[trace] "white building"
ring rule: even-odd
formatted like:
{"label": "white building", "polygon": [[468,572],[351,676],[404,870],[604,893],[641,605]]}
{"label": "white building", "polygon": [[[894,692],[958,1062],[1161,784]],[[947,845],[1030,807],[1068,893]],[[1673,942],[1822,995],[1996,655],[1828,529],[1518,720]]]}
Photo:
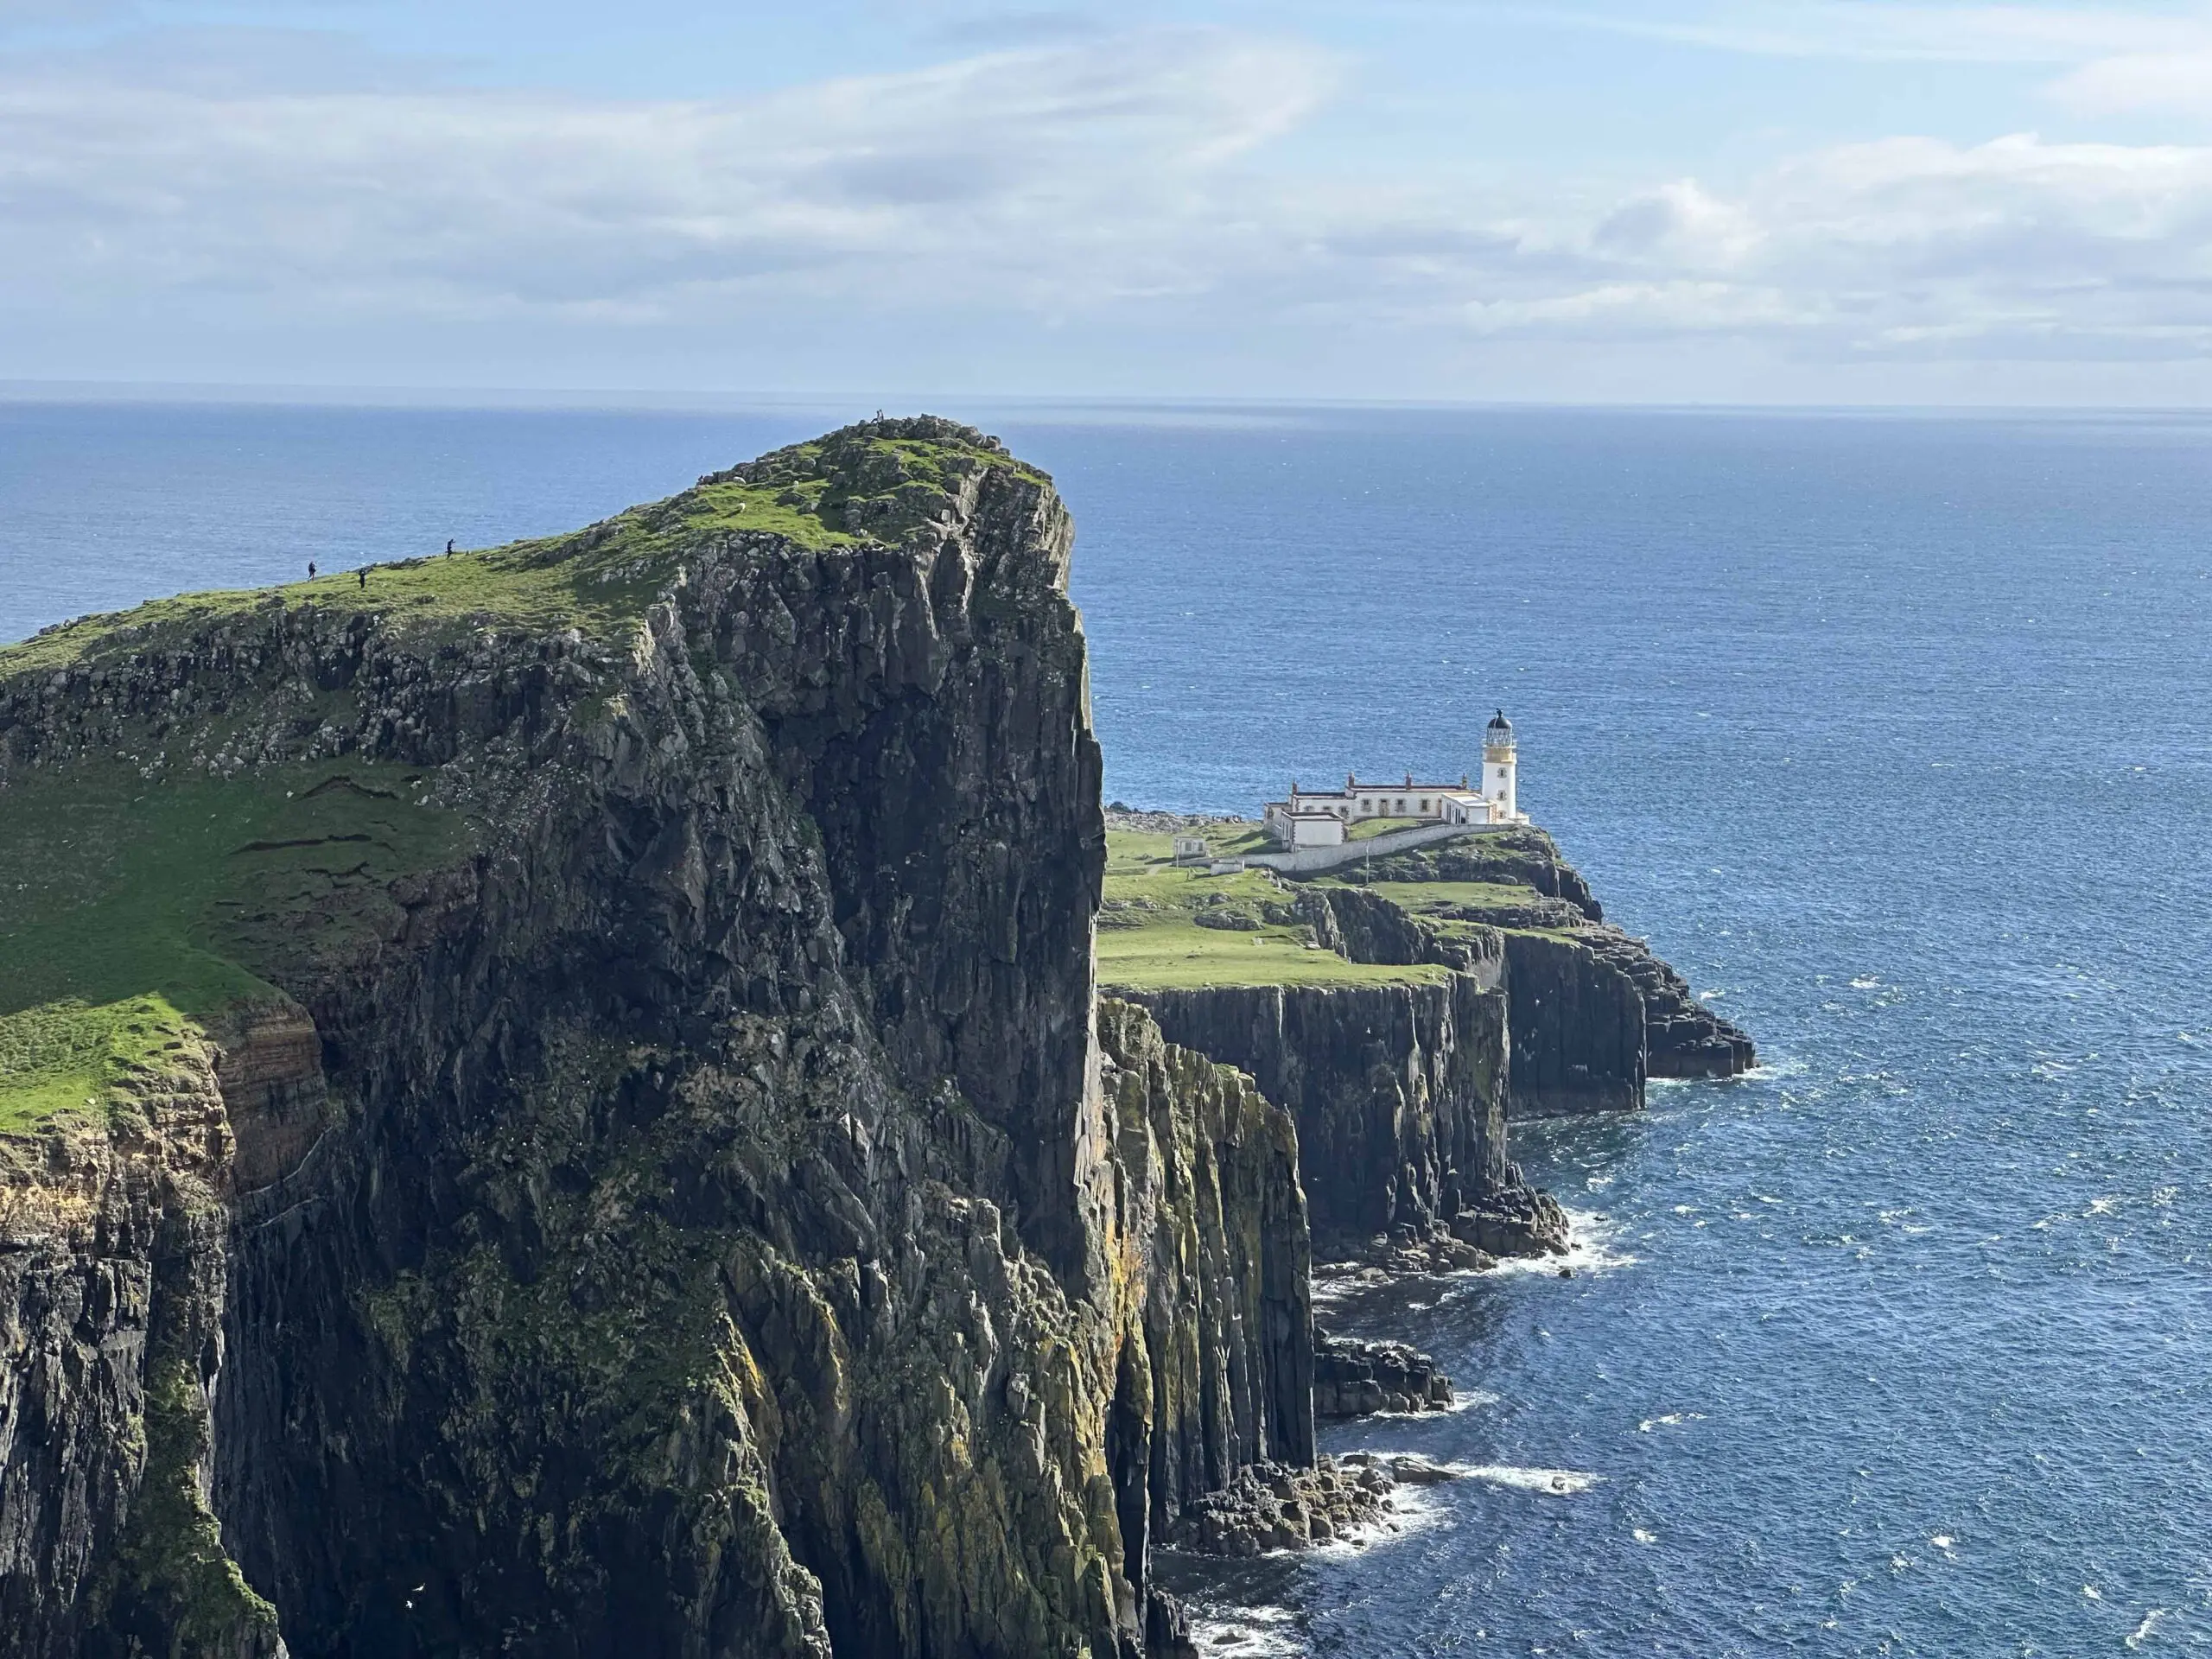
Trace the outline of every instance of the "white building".
{"label": "white building", "polygon": [[1363,820],[1394,819],[1481,827],[1501,827],[1530,821],[1517,807],[1516,739],[1511,726],[1500,709],[1484,730],[1482,779],[1478,785],[1465,775],[1455,784],[1417,783],[1409,772],[1402,783],[1363,782],[1349,773],[1342,791],[1306,791],[1294,782],[1287,800],[1267,804],[1264,827],[1280,846],[1290,849],[1343,844],[1351,826]]}

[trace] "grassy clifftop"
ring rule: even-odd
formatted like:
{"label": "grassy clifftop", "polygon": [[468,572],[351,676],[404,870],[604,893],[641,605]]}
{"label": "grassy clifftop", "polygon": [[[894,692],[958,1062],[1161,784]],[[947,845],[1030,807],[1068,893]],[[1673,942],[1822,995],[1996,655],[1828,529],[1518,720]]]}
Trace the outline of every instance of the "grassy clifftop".
{"label": "grassy clifftop", "polygon": [[[702,550],[897,544],[959,514],[995,471],[1046,489],[1050,481],[971,429],[930,417],[868,422],[703,478],[690,490],[568,535],[326,575],[273,588],[185,594],[55,627],[0,652],[0,1133],[103,1103],[107,1089],[230,1007],[281,999],[280,985],[391,931],[403,919],[393,884],[463,861],[481,842],[492,806],[463,779],[378,758],[379,697],[423,708],[426,682],[478,683],[490,698],[558,676],[569,694],[619,664],[645,613]],[[533,649],[574,629],[585,644]]]}
{"label": "grassy clifftop", "polygon": [[226,1007],[281,1000],[271,977],[321,954],[345,950],[397,915],[388,888],[397,877],[450,861],[470,843],[470,830],[460,814],[417,803],[423,779],[397,767],[354,761],[152,782],[111,761],[10,779],[0,797],[0,1131],[102,1102],[110,1085],[161,1056]]}
{"label": "grassy clifftop", "polygon": [[758,534],[814,549],[898,541],[944,515],[985,470],[997,469],[1042,486],[1050,480],[1009,456],[996,441],[950,422],[926,416],[865,423],[702,478],[692,488],[572,533],[369,568],[365,585],[352,569],[269,588],[201,592],[153,601],[130,611],[79,618],[0,650],[0,683],[16,675],[62,671],[113,650],[143,650],[275,604],[313,604],[337,612],[370,612],[411,629],[458,632],[493,625],[601,632],[634,619],[673,575],[685,554],[715,538]]}
{"label": "grassy clifftop", "polygon": [[[1446,976],[1441,968],[1360,963],[1312,944],[1312,928],[1292,914],[1289,894],[1269,872],[1257,868],[1220,876],[1173,863],[1172,835],[1116,829],[1108,830],[1108,855],[1097,946],[1100,984],[1108,988],[1138,991],[1251,985],[1338,985],[1435,982]],[[1229,856],[1259,847],[1259,832],[1243,837],[1214,836],[1215,851]]]}

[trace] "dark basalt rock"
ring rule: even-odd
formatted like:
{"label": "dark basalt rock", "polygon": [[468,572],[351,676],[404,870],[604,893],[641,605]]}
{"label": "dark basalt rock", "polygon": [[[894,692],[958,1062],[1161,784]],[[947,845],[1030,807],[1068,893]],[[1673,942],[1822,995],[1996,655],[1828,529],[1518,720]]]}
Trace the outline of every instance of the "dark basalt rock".
{"label": "dark basalt rock", "polygon": [[1653,955],[1643,943],[1611,926],[1590,926],[1563,935],[1507,932],[1507,981],[1513,1014],[1512,1105],[1516,1115],[1641,1108],[1648,1077],[1727,1077],[1748,1070],[1757,1060],[1752,1043],[1740,1030],[1699,1004],[1679,974]]}
{"label": "dark basalt rock", "polygon": [[[816,549],[743,528],[702,533],[615,638],[487,619],[467,642],[281,596],[157,639],[132,628],[68,671],[0,683],[0,786],[113,752],[172,759],[213,779],[310,757],[397,761],[474,829],[462,856],[369,894],[341,942],[279,941],[261,969],[289,1001],[251,1030],[216,1033],[181,1101],[92,1134],[56,1124],[7,1141],[0,1274],[0,1608],[10,1651],[60,1659],[100,1625],[138,1651],[239,1655],[357,1656],[505,1651],[727,1656],[1136,1655],[1187,1644],[1147,1564],[1157,1527],[1255,1459],[1313,1459],[1311,1328],[1295,1133],[1244,1077],[1164,1044],[1141,1010],[1095,1009],[1090,954],[1103,846],[1080,626],[1064,594],[1070,526],[1048,484],[945,423],[879,422],[776,465],[830,473],[823,508],[882,538]],[[950,443],[938,491],[908,488],[884,443]],[[681,519],[652,509],[636,522],[675,537]],[[547,550],[606,545],[605,526]]]}
{"label": "dark basalt rock", "polygon": [[1166,1541],[1195,1554],[1243,1558],[1336,1541],[1383,1515],[1395,1480],[1381,1464],[1323,1458],[1316,1467],[1302,1468],[1262,1464],[1243,1472],[1230,1485],[1193,1504]]}
{"label": "dark basalt rock", "polygon": [[1332,1335],[1317,1328],[1314,1336],[1314,1411],[1319,1417],[1347,1418],[1390,1412],[1410,1413],[1447,1408],[1454,1400],[1451,1381],[1431,1357],[1402,1343],[1366,1340]]}
{"label": "dark basalt rock", "polygon": [[1288,1116],[1263,1098],[1249,1077],[1164,1040],[1146,1009],[1104,998],[1097,1013],[1104,1086],[1122,1179],[1116,1233],[1136,1254],[1142,1345],[1124,1347],[1124,1364],[1144,1363],[1143,1376],[1124,1376],[1109,1430],[1109,1458],[1129,1473],[1118,1479],[1124,1507],[1125,1541],[1173,1525],[1187,1507],[1255,1463],[1306,1465],[1313,1462],[1315,1348],[1306,1206],[1298,1183],[1299,1141]]}
{"label": "dark basalt rock", "polygon": [[1510,1179],[1475,1206],[1461,1211],[1449,1223],[1452,1236],[1494,1256],[1516,1257],[1566,1254],[1570,1234],[1565,1213],[1556,1200],[1521,1180],[1517,1166],[1509,1166]]}
{"label": "dark basalt rock", "polygon": [[1505,1179],[1505,999],[1474,973],[1456,973],[1440,984],[1230,988],[1132,993],[1152,1010],[1167,1039],[1249,1072],[1267,1098],[1281,1103],[1297,1122],[1304,1183],[1315,1236],[1333,1253],[1358,1249],[1369,1237],[1399,1226],[1427,1232],[1492,1193]]}

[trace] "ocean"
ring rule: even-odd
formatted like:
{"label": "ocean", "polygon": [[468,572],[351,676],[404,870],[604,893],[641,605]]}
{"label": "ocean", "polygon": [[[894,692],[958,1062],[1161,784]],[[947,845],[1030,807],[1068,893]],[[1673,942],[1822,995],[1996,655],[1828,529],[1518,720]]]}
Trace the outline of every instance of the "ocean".
{"label": "ocean", "polygon": [[[1450,1414],[1327,1429],[1325,1447],[1419,1453],[1461,1470],[1375,1544],[1183,1573],[1217,1652],[1379,1659],[1437,1654],[2061,1656],[2212,1645],[2212,416],[1518,410],[1093,410],[953,405],[1055,474],[1079,524],[1074,592],[1086,615],[1109,799],[1252,815],[1294,777],[1468,771],[1493,708],[1516,725],[1522,798],[1608,906],[1758,1040],[1764,1065],[1739,1081],[1656,1085],[1643,1115],[1517,1125],[1516,1155],[1578,1217],[1575,1276],[1523,1271],[1402,1285],[1334,1307],[1338,1329],[1414,1340],[1452,1370],[1465,1404]],[[865,410],[702,414],[0,404],[0,637],[179,588],[250,583],[570,527]]]}

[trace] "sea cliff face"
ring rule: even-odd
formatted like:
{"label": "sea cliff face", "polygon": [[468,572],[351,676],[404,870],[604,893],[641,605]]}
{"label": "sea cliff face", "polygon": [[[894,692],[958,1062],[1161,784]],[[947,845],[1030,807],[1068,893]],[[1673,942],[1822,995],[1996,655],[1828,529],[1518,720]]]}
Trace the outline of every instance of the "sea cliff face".
{"label": "sea cliff face", "polygon": [[[1745,1033],[1700,1002],[1683,977],[1637,938],[1607,922],[1587,883],[1540,830],[1518,830],[1377,860],[1368,874],[1416,933],[1347,930],[1347,944],[1356,953],[1366,938],[1378,939],[1394,955],[1361,959],[1457,961],[1470,938],[1495,929],[1504,961],[1497,981],[1507,992],[1510,1013],[1510,1101],[1515,1115],[1640,1109],[1648,1078],[1729,1077],[1756,1064],[1755,1046]],[[1321,893],[1342,914],[1344,893]]]}
{"label": "sea cliff face", "polygon": [[166,1653],[180,1639],[194,1651],[257,1659],[280,1651],[275,1610],[247,1587],[225,1552],[206,1494],[209,1477],[208,1395],[223,1367],[227,1281],[226,1187],[237,1157],[209,1044],[181,1039],[117,1083],[113,1113],[105,1122],[71,1122],[35,1140],[0,1141],[0,1338],[9,1362],[0,1372],[0,1623],[9,1653]]}
{"label": "sea cliff face", "polygon": [[1441,983],[1364,987],[1248,987],[1147,992],[1143,998],[1169,1039],[1250,1073],[1267,1098],[1282,1103],[1296,1119],[1303,1160],[1303,1179],[1316,1233],[1334,1249],[1404,1226],[1426,1235],[1507,1184],[1504,996],[1470,974],[1453,974]]}
{"label": "sea cliff face", "polygon": [[211,801],[211,868],[183,871],[176,941],[130,932],[130,863],[59,868],[40,887],[122,937],[84,959],[35,905],[4,918],[47,964],[7,986],[24,1081],[68,1071],[37,1020],[95,1024],[137,971],[170,1042],[143,1095],[113,1045],[87,1059],[90,1095],[14,1125],[3,1605],[25,1653],[69,1653],[126,1625],[163,1652],[292,1653],[1125,1654],[1176,1643],[1173,1612],[1147,1592],[1146,1549],[1160,1517],[1257,1456],[1312,1460],[1311,1331],[1294,1134],[1246,1081],[1165,1046],[1137,1010],[1094,1012],[1090,949],[1103,842],[1079,623],[1064,593],[1070,526],[1048,484],[971,431],[927,422],[874,423],[703,481],[699,491],[551,543],[81,626],[0,657],[0,799],[22,825],[57,803]]}
{"label": "sea cliff face", "polygon": [[[874,422],[767,456],[575,535],[252,594],[189,596],[70,626],[1,652],[0,1006],[0,1624],[7,1653],[236,1656],[632,1653],[793,1659],[1185,1654],[1179,1612],[1152,1583],[1154,1545],[1178,1529],[1216,1548],[1319,1537],[1375,1502],[1374,1484],[1316,1462],[1313,1411],[1443,1402],[1450,1383],[1415,1354],[1314,1333],[1308,1230],[1420,1234],[1470,1254],[1554,1246],[1564,1224],[1506,1159],[1505,1115],[1519,1101],[1519,934],[1574,920],[1563,988],[1601,957],[1594,902],[1564,861],[1531,842],[1510,925],[1337,889],[1173,912],[1186,935],[1306,966],[1305,931],[1328,934],[1336,969],[1375,982],[1099,999],[1093,961],[1106,849],[1080,621],[1065,594],[1071,527],[1049,481],[970,429],[930,419]],[[1676,985],[1612,963],[1623,1073],[1649,1064],[1649,1011]],[[1555,1033],[1568,1071],[1611,1031]],[[1687,1014],[1675,1050],[1718,1053]],[[1570,1027],[1598,1003],[1559,992]]]}

